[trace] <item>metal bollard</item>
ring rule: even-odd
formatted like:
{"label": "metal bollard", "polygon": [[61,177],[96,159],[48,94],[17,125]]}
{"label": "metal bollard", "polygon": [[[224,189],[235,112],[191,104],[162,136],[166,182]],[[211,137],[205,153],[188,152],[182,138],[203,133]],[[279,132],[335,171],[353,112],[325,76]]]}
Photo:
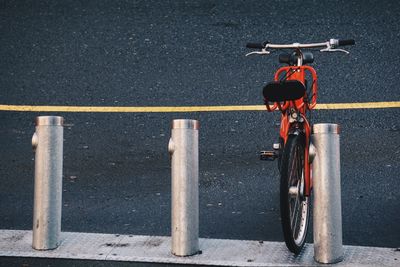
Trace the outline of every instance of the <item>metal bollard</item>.
{"label": "metal bollard", "polygon": [[313,208],[314,246],[314,259],[320,263],[336,263],[343,260],[342,231],[341,198],[340,173],[340,141],[339,137],[340,129],[338,124],[315,124],[313,127],[313,134],[311,138],[312,143],[315,147],[316,153],[312,164],[313,180],[313,191],[314,195]]}
{"label": "metal bollard", "polygon": [[32,247],[37,250],[48,250],[57,248],[59,244],[59,238],[61,230],[62,191],[63,146],[63,118],[55,116],[41,116],[36,118],[36,131],[32,138],[32,145],[35,152],[35,174],[34,197],[33,224],[33,232]]}
{"label": "metal bollard", "polygon": [[172,131],[171,138],[169,142],[168,149],[171,155],[171,162],[172,190],[171,197],[172,201],[171,206],[171,232],[172,246],[171,253],[177,256],[189,256],[198,253],[199,249],[199,201],[198,184],[199,176],[198,135],[199,123],[197,120],[173,120],[172,125]]}

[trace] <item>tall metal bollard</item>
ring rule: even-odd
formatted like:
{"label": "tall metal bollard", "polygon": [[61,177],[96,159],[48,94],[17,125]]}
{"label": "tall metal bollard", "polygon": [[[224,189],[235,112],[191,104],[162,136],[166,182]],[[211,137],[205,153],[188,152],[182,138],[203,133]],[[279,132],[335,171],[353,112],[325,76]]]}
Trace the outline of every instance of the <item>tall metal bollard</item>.
{"label": "tall metal bollard", "polygon": [[320,263],[335,263],[343,260],[342,231],[341,198],[340,173],[340,141],[339,137],[340,129],[338,124],[315,124],[313,127],[312,144],[315,146],[316,154],[312,164],[313,178],[313,191],[314,195],[313,208],[314,246],[314,259]]}
{"label": "tall metal bollard", "polygon": [[173,120],[172,125],[172,131],[171,138],[169,142],[168,149],[171,155],[172,169],[171,167],[172,185],[171,224],[172,254],[178,256],[189,256],[198,253],[199,249],[199,198],[198,187],[199,173],[198,136],[199,122],[195,120]]}
{"label": "tall metal bollard", "polygon": [[61,230],[62,191],[63,146],[63,118],[55,116],[41,116],[36,118],[36,131],[33,136],[32,141],[32,145],[35,152],[35,174],[34,197],[33,226],[33,234],[32,247],[37,250],[48,250],[57,248],[59,244],[59,238]]}

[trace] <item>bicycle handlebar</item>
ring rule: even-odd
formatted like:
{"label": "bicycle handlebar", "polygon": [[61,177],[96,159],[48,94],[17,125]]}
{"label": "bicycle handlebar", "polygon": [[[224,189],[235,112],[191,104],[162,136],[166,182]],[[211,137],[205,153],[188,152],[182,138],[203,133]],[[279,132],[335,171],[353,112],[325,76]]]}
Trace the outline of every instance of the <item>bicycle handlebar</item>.
{"label": "bicycle handlebar", "polygon": [[337,47],[342,46],[351,45],[355,45],[355,41],[352,39],[346,39],[342,40],[334,39],[330,39],[329,41],[320,43],[316,43],[302,44],[298,43],[288,44],[273,44],[268,42],[260,43],[247,43],[246,48],[261,49],[263,50],[260,52],[253,52],[248,54],[269,54],[268,48],[273,49],[291,49],[312,48],[323,48],[320,52],[329,52],[336,51],[348,53],[350,52],[340,49],[336,49]]}

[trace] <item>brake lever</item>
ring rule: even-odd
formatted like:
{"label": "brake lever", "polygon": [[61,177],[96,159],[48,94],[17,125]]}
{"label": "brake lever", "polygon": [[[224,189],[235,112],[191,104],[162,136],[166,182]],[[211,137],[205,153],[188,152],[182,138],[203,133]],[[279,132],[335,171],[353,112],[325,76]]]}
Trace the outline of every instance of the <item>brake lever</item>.
{"label": "brake lever", "polygon": [[246,54],[245,56],[254,55],[252,54],[262,55],[266,55],[270,54],[270,51],[265,50],[267,49],[262,49],[261,51],[257,51],[251,52]]}
{"label": "brake lever", "polygon": [[338,49],[326,48],[319,51],[322,52],[342,52],[347,54],[351,53],[343,49]]}

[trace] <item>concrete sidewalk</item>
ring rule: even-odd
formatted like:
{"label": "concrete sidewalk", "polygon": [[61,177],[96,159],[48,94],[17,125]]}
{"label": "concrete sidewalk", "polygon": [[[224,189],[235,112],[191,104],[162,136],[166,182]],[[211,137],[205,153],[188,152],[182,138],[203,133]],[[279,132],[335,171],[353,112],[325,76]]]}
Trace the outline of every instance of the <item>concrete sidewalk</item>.
{"label": "concrete sidewalk", "polygon": [[[213,239],[200,239],[200,248],[203,253],[189,257],[176,257],[170,254],[170,237],[160,236],[146,236],[88,233],[62,232],[61,237],[62,242],[58,249],[50,251],[37,251],[31,248],[32,238],[32,231],[12,230],[0,230],[0,257],[67,259],[129,262],[146,263],[179,264],[222,266],[319,266],[313,259],[313,244],[307,244],[302,253],[296,257],[287,250],[284,243],[278,242]],[[345,254],[344,261],[334,266],[400,266],[400,253],[397,249],[387,248],[344,246]]]}

